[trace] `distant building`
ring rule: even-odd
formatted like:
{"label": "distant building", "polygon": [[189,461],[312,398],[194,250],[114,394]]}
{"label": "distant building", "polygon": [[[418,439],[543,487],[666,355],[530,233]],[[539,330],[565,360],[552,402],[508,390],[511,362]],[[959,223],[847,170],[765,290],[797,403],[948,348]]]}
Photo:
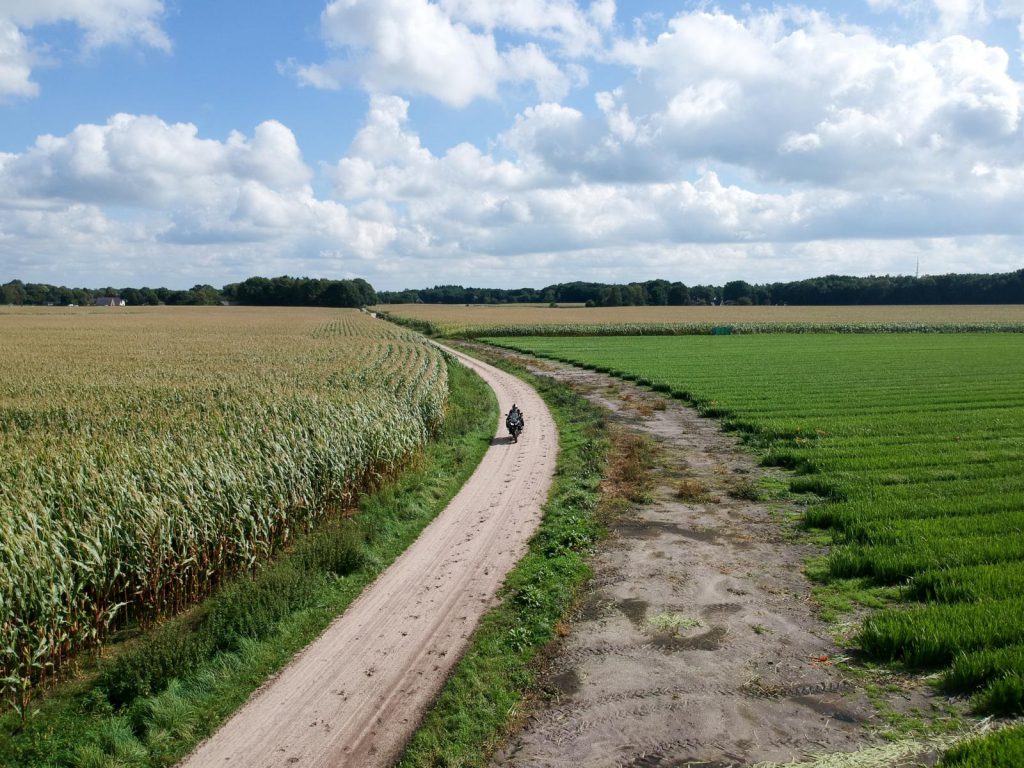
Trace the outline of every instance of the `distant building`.
{"label": "distant building", "polygon": [[126,303],[124,299],[117,297],[99,297],[94,300],[94,306],[126,306]]}

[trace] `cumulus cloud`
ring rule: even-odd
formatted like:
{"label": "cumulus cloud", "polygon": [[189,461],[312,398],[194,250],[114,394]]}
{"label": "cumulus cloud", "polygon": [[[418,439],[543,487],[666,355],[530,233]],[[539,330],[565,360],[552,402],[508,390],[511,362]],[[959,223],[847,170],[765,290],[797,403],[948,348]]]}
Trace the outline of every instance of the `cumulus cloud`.
{"label": "cumulus cloud", "polygon": [[419,137],[407,128],[409,103],[403,99],[395,96],[374,96],[371,101],[365,123],[357,133],[345,157],[327,171],[340,198],[373,198],[387,202],[435,196],[445,189],[514,189],[526,183],[526,172],[511,162],[496,160],[469,143],[462,143],[450,149],[440,159],[422,146]]}
{"label": "cumulus cloud", "polygon": [[[408,103],[397,97],[376,97],[347,155],[329,170],[340,199],[371,200],[402,209],[400,227],[430,235],[431,248],[457,247],[467,253],[500,256],[630,247],[641,244],[662,248],[681,243],[759,243],[881,237],[972,236],[981,234],[1024,235],[1024,225],[1010,211],[1024,203],[1024,171],[976,165],[957,179],[956,186],[884,191],[810,187],[777,191],[757,190],[724,181],[709,168],[687,178],[626,180],[587,177],[579,151],[589,127],[580,111],[551,103],[525,109],[499,143],[515,160],[500,160],[464,143],[438,157],[425,148],[408,124]],[[608,146],[596,142],[589,147],[594,153]],[[619,126],[616,134],[632,134]]]}
{"label": "cumulus cloud", "polygon": [[168,124],[156,117],[117,114],[104,125],[82,124],[65,136],[43,135],[23,154],[7,158],[0,169],[0,194],[11,197],[153,207],[182,204],[211,205],[237,193],[238,182],[254,182],[279,193],[304,188],[311,178],[291,130],[273,120],[258,125],[251,140],[235,132],[224,142],[200,138],[194,124]]}
{"label": "cumulus cloud", "polygon": [[[949,185],[926,176],[907,186],[790,184],[771,188],[725,180],[711,167],[683,169],[680,163],[668,175],[658,167],[666,146],[650,132],[642,142],[633,116],[621,106],[622,93],[604,92],[597,96],[605,126],[570,107],[547,102],[524,110],[494,146],[504,159],[463,143],[438,156],[423,146],[410,123],[408,102],[395,96],[373,98],[366,120],[345,157],[328,169],[339,198],[348,202],[369,201],[395,209],[398,231],[390,259],[471,259],[483,270],[489,259],[535,265],[539,274],[552,275],[554,262],[567,263],[581,253],[599,263],[601,254],[619,254],[617,280],[638,266],[626,254],[729,253],[748,259],[773,253],[781,265],[787,254],[831,254],[829,264],[840,264],[839,252],[849,253],[845,271],[864,272],[870,262],[856,263],[854,241],[873,241],[879,254],[884,240],[947,241],[946,265],[958,264],[951,243],[987,236],[990,242],[1019,243],[1024,235],[1024,222],[1012,212],[1024,205],[1024,166],[978,164],[942,172],[954,180]],[[608,174],[609,158],[627,147],[634,158],[644,158],[648,168],[643,179],[633,174],[634,162],[624,164],[619,174]],[[807,151],[821,145],[793,140],[790,152]],[[831,249],[802,248],[799,244],[836,242]],[[1003,250],[1003,269],[1014,263],[1014,250]],[[1000,264],[999,254],[989,254],[985,263]],[[919,246],[902,245],[893,250],[910,252]],[[763,275],[766,267],[758,260],[757,271]]]}
{"label": "cumulus cloud", "polygon": [[602,33],[612,30],[616,10],[614,0],[599,0],[591,3],[585,11],[572,0],[506,0],[500,3],[489,0],[440,0],[440,5],[450,17],[470,25],[480,27],[491,33],[498,28],[553,41],[567,55],[577,57],[598,51],[602,44]]}
{"label": "cumulus cloud", "polygon": [[[1018,163],[1021,155],[1021,85],[1010,74],[1006,51],[959,35],[909,45],[888,43],[865,29],[843,25],[820,13],[788,9],[738,18],[720,11],[679,14],[656,39],[619,40],[612,52],[613,59],[636,69],[641,76],[610,93],[598,94],[598,104],[607,123],[602,141],[611,148],[595,164],[593,146],[573,147],[574,162],[594,173],[616,173],[631,167],[644,176],[652,169],[642,158],[653,154],[662,158],[658,168],[669,177],[690,162],[715,161],[746,169],[764,180],[845,185],[913,185],[927,177],[950,179],[980,155]],[[566,166],[565,153],[548,160],[554,166]]]}
{"label": "cumulus cloud", "polygon": [[[396,237],[394,220],[372,205],[353,212],[339,201],[318,199],[311,188],[312,174],[290,129],[275,120],[258,124],[250,137],[235,131],[223,141],[201,137],[192,123],[169,124],[156,117],[118,114],[102,125],[83,124],[64,136],[43,135],[24,153],[0,155],[0,258],[8,269],[15,269],[25,253],[50,263],[59,253],[62,264],[91,249],[95,259],[109,269],[131,271],[122,260],[141,258],[173,268],[172,260],[154,254],[216,251],[218,261],[232,253],[262,254],[270,265],[290,256],[306,259],[322,253],[334,254],[330,273],[337,274],[341,260],[374,260]],[[209,267],[195,266],[205,275]]]}
{"label": "cumulus cloud", "polygon": [[0,18],[0,98],[7,96],[28,97],[38,95],[38,85],[31,81],[32,57],[25,37],[15,24],[6,19]]}
{"label": "cumulus cloud", "polygon": [[610,29],[614,19],[614,2],[595,2],[585,12],[570,0],[513,0],[504,4],[477,0],[444,0],[438,4],[423,0],[333,0],[321,14],[321,32],[327,44],[342,54],[323,63],[303,64],[291,60],[278,68],[293,75],[301,85],[333,90],[354,82],[374,93],[423,93],[454,107],[462,107],[479,98],[495,98],[502,83],[533,84],[542,99],[564,98],[572,84],[586,79],[578,64],[564,66],[551,58],[543,47],[534,41],[499,48],[494,31],[503,30],[555,45],[561,58],[577,58],[600,48],[603,33]]}
{"label": "cumulus cloud", "polygon": [[[789,8],[737,16],[718,11],[684,12],[669,20],[657,38],[618,39],[603,56],[635,74],[613,89],[596,93],[590,112],[549,99],[524,109],[495,139],[490,153],[464,143],[436,156],[425,148],[410,125],[407,100],[392,96],[373,97],[367,119],[345,157],[327,170],[340,200],[374,200],[402,211],[398,227],[423,237],[408,239],[408,247],[502,257],[628,248],[641,243],[658,250],[682,243],[735,245],[879,238],[1018,236],[1024,233],[1012,210],[1024,204],[1021,85],[1009,75],[1009,60],[1004,50],[958,34],[911,44],[893,43],[820,12]],[[512,25],[552,39],[572,25],[552,22],[555,3],[521,3],[514,17],[499,4],[447,0],[436,7],[483,30]],[[589,16],[583,21],[597,31],[615,23],[613,7],[602,26]]]}
{"label": "cumulus cloud", "polygon": [[59,23],[71,23],[83,32],[83,46],[86,53],[108,45],[137,42],[165,52],[171,51],[171,42],[159,24],[164,12],[163,0],[6,0],[0,7],[0,97],[30,97],[38,94],[38,85],[30,80],[32,68],[36,61],[26,30]]}

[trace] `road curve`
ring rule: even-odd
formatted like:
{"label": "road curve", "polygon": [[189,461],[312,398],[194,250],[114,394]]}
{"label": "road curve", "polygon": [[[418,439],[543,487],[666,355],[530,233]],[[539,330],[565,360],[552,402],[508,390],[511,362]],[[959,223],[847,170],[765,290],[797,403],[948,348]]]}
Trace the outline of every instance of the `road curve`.
{"label": "road curve", "polygon": [[513,376],[453,350],[448,350],[483,378],[495,392],[503,415],[515,401],[526,415],[527,427],[517,444],[508,443],[502,421],[494,441],[466,485],[411,546],[337,619],[180,765],[184,768],[235,766],[247,768],[322,768],[392,766],[462,653],[481,615],[495,603],[495,595],[506,575],[524,553],[528,539],[536,529],[553,475],[558,445],[557,430],[548,408],[532,388]]}

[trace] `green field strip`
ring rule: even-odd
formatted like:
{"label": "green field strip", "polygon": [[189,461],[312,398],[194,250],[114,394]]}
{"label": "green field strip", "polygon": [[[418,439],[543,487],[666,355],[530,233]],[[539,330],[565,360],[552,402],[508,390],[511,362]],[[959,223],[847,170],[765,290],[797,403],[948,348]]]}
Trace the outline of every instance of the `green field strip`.
{"label": "green field strip", "polygon": [[930,570],[917,575],[908,589],[909,594],[919,600],[934,602],[972,602],[985,599],[1004,599],[1020,596],[1020,584],[1024,581],[1024,560],[1004,563]]}
{"label": "green field strip", "polygon": [[813,526],[834,529],[837,535],[846,540],[855,540],[864,527],[883,523],[899,525],[901,521],[956,519],[962,517],[971,517],[1017,510],[1021,507],[1019,494],[1008,494],[981,499],[963,498],[941,500],[884,508],[868,504],[861,500],[854,502],[842,502],[829,505],[816,505],[806,511],[806,520]]}
{"label": "green field strip", "polygon": [[938,768],[1020,768],[1024,763],[1024,726],[1018,725],[987,734],[954,747],[946,752]]}
{"label": "green field strip", "polygon": [[[829,468],[833,463],[850,471],[898,466],[904,468],[919,466],[927,467],[948,454],[948,440],[937,440],[927,443],[918,443],[913,450],[908,447],[901,451],[880,455],[864,456],[863,443],[859,450],[840,451],[831,446],[818,448],[814,454],[814,463],[817,468]],[[1024,451],[1024,440],[1019,439],[989,440],[976,441],[958,441],[957,451],[962,461],[977,462],[1010,462],[1015,461],[1019,463]]]}
{"label": "green field strip", "polygon": [[[492,343],[618,375],[692,403],[705,415],[718,417],[762,453],[763,462],[793,469],[792,490],[820,494],[824,500],[807,508],[806,523],[831,529],[834,545],[826,563],[831,579],[867,577],[878,584],[902,584],[906,601],[929,600],[935,605],[896,607],[871,615],[858,639],[867,655],[923,668],[943,668],[960,656],[1024,642],[1024,447],[1024,337],[1015,334],[909,335],[887,334],[676,337],[502,338]],[[1013,711],[1017,678],[1024,675],[1024,661],[1011,653],[999,685],[986,679],[978,700],[1000,712]]]}
{"label": "green field strip", "polygon": [[1014,672],[1024,666],[1024,644],[1010,645],[995,649],[987,649],[959,655],[943,677],[942,684],[948,690],[955,692],[967,692],[974,690],[990,681]]}
{"label": "green field strip", "polygon": [[912,668],[929,669],[951,664],[959,653],[1024,644],[1024,624],[1006,620],[1011,617],[1024,617],[1024,600],[1017,598],[1008,600],[958,604],[935,604],[900,610],[881,611],[867,619],[860,633],[861,646],[875,657],[900,661]]}
{"label": "green field strip", "polygon": [[[1024,494],[1024,477],[1011,475],[998,476],[999,483],[994,483],[991,478],[980,478],[941,482],[889,485],[848,483],[846,487],[855,489],[858,495],[866,501],[874,502],[878,507],[922,504],[950,498],[954,494],[965,496],[975,495],[984,496],[997,496],[1010,493]],[[1017,495],[1018,500],[1024,504],[1024,496]],[[836,485],[842,485],[841,478],[836,478]]]}
{"label": "green field strip", "polygon": [[[934,567],[938,564],[948,567],[998,563],[1024,559],[1024,536],[970,536],[947,539],[934,537],[920,538],[912,543],[871,546],[853,544],[834,547],[828,558],[829,573],[836,578],[871,577],[882,584],[896,584],[905,581],[919,572]],[[1023,615],[1008,617],[1011,622],[1024,626]]]}
{"label": "green field strip", "polygon": [[962,516],[950,519],[921,518],[914,520],[893,521],[889,520],[882,523],[866,523],[855,532],[848,533],[848,537],[858,543],[875,544],[895,544],[903,542],[910,542],[929,537],[946,538],[973,534],[993,536],[1020,535],[1024,532],[1024,510],[1014,508],[1007,511],[981,515]]}

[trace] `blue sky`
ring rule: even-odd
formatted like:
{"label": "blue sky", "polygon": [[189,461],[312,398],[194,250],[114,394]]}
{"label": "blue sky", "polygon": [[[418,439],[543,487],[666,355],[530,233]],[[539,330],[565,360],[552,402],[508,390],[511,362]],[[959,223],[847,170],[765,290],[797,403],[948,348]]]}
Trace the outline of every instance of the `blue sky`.
{"label": "blue sky", "polygon": [[193,2],[186,0],[0,0],[0,282],[13,278],[89,286],[221,284],[261,273],[365,278],[381,289],[449,283],[538,286],[572,279],[624,281],[662,277],[689,283],[784,280],[830,273],[866,274],[961,271],[1000,271],[1024,267],[1023,0],[871,0],[794,5],[594,0],[292,0]]}

